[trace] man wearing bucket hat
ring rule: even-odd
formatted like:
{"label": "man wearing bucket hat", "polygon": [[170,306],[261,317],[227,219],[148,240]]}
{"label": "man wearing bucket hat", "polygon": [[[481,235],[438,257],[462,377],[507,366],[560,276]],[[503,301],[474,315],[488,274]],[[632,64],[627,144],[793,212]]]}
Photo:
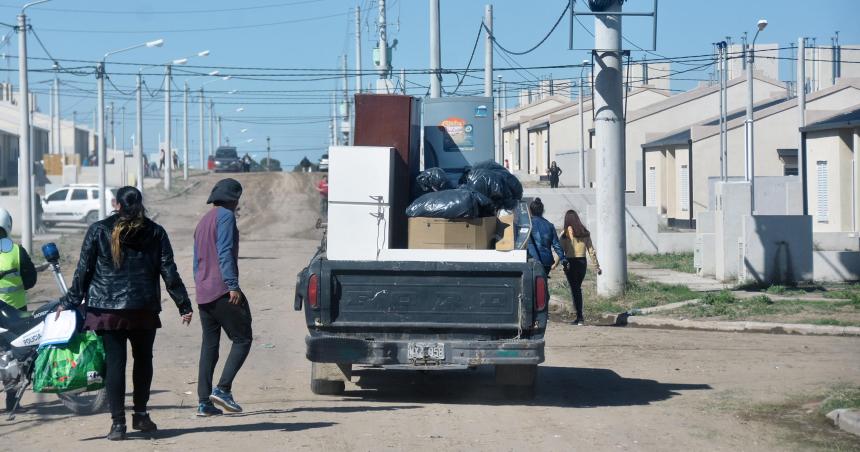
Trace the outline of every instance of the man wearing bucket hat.
{"label": "man wearing bucket hat", "polygon": [[[217,181],[207,201],[213,208],[206,213],[197,225],[194,235],[194,272],[196,287],[196,296],[202,328],[202,340],[198,379],[198,416],[209,416],[223,414],[214,404],[218,405],[228,412],[241,412],[242,408],[232,397],[232,382],[250,352],[252,339],[251,316],[249,305],[239,285],[238,269],[239,236],[235,215],[242,192],[242,185],[231,177]],[[222,328],[233,343],[218,384],[213,388],[213,373],[219,357],[220,336]]]}

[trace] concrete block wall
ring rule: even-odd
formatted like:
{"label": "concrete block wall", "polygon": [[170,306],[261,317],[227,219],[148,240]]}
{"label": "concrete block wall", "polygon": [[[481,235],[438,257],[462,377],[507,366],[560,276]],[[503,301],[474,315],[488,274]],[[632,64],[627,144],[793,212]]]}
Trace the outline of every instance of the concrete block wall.
{"label": "concrete block wall", "polygon": [[743,236],[743,218],[750,213],[751,198],[750,185],[744,182],[727,182],[715,184],[715,193],[714,229],[715,239],[714,250],[715,256],[715,276],[717,280],[722,281],[736,280],[738,275],[740,258],[739,241]]}
{"label": "concrete block wall", "polygon": [[860,234],[851,232],[813,232],[813,246],[815,250],[826,251],[860,251]]}
{"label": "concrete block wall", "polygon": [[812,216],[782,215],[757,215],[753,216],[745,215],[743,219],[743,267],[739,278],[740,282],[756,282],[760,284],[786,284],[813,280]]}
{"label": "concrete block wall", "polygon": [[856,251],[813,251],[814,280],[818,282],[833,282],[860,281],[860,252]]}
{"label": "concrete block wall", "polygon": [[690,252],[695,249],[696,239],[696,234],[692,232],[660,232],[657,234],[658,252],[661,253],[675,253]]}

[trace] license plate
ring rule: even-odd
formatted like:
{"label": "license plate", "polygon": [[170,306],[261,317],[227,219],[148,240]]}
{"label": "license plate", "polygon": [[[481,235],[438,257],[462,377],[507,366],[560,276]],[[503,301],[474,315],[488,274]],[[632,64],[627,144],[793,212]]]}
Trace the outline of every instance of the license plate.
{"label": "license plate", "polygon": [[434,343],[410,342],[408,345],[408,359],[411,361],[444,361],[445,357],[445,348],[444,343]]}

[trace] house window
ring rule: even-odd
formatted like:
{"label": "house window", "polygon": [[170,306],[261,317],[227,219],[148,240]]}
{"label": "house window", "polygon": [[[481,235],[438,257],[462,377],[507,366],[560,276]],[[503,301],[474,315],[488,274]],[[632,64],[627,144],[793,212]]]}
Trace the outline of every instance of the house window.
{"label": "house window", "polygon": [[681,211],[685,212],[689,212],[689,170],[688,165],[681,165],[679,172],[679,184],[680,188],[679,193],[679,200]]}
{"label": "house window", "polygon": [[656,184],[656,167],[651,165],[648,169],[647,180],[647,200],[646,202],[648,206],[656,206],[657,202],[656,191],[657,182]]}
{"label": "house window", "polygon": [[820,223],[828,223],[829,209],[828,202],[829,198],[828,187],[828,161],[816,161],[817,173],[817,198],[816,221]]}
{"label": "house window", "polygon": [[776,149],[783,166],[783,176],[795,176],[799,175],[798,162],[798,153],[797,149],[792,148],[790,149]]}

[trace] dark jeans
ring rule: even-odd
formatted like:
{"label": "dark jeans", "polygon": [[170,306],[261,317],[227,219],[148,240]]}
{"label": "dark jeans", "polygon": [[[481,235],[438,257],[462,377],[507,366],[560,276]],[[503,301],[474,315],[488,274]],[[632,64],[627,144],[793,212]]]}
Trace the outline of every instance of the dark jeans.
{"label": "dark jeans", "polygon": [[[15,403],[15,399],[17,390],[10,390],[6,392],[6,409],[7,411],[11,410]],[[18,309],[23,312],[27,312],[26,304],[24,307]]]}
{"label": "dark jeans", "polygon": [[153,372],[152,358],[153,354],[153,346],[156,333],[155,329],[149,330],[115,330],[97,331],[104,344],[106,366],[105,385],[112,419],[114,423],[125,423],[126,366],[127,360],[127,342],[131,344],[132,354],[134,362],[132,375],[133,385],[133,406],[134,412],[145,412],[149,398]]}
{"label": "dark jeans", "polygon": [[558,188],[559,184],[559,178],[556,177],[556,178],[551,177],[550,180],[550,184],[551,188]]}
{"label": "dark jeans", "polygon": [[216,364],[219,358],[220,335],[222,328],[233,343],[225,364],[217,387],[227,392],[231,392],[233,381],[248,355],[252,344],[251,312],[247,300],[243,299],[241,304],[236,305],[229,303],[229,294],[212,302],[199,305],[199,313],[202,329],[202,339],[198,379],[198,396],[200,402],[207,402],[212,391],[212,381]]}
{"label": "dark jeans", "polygon": [[565,275],[570,286],[577,319],[583,319],[583,298],[581,286],[587,270],[587,259],[583,257],[581,258],[569,258],[569,268],[565,271]]}

